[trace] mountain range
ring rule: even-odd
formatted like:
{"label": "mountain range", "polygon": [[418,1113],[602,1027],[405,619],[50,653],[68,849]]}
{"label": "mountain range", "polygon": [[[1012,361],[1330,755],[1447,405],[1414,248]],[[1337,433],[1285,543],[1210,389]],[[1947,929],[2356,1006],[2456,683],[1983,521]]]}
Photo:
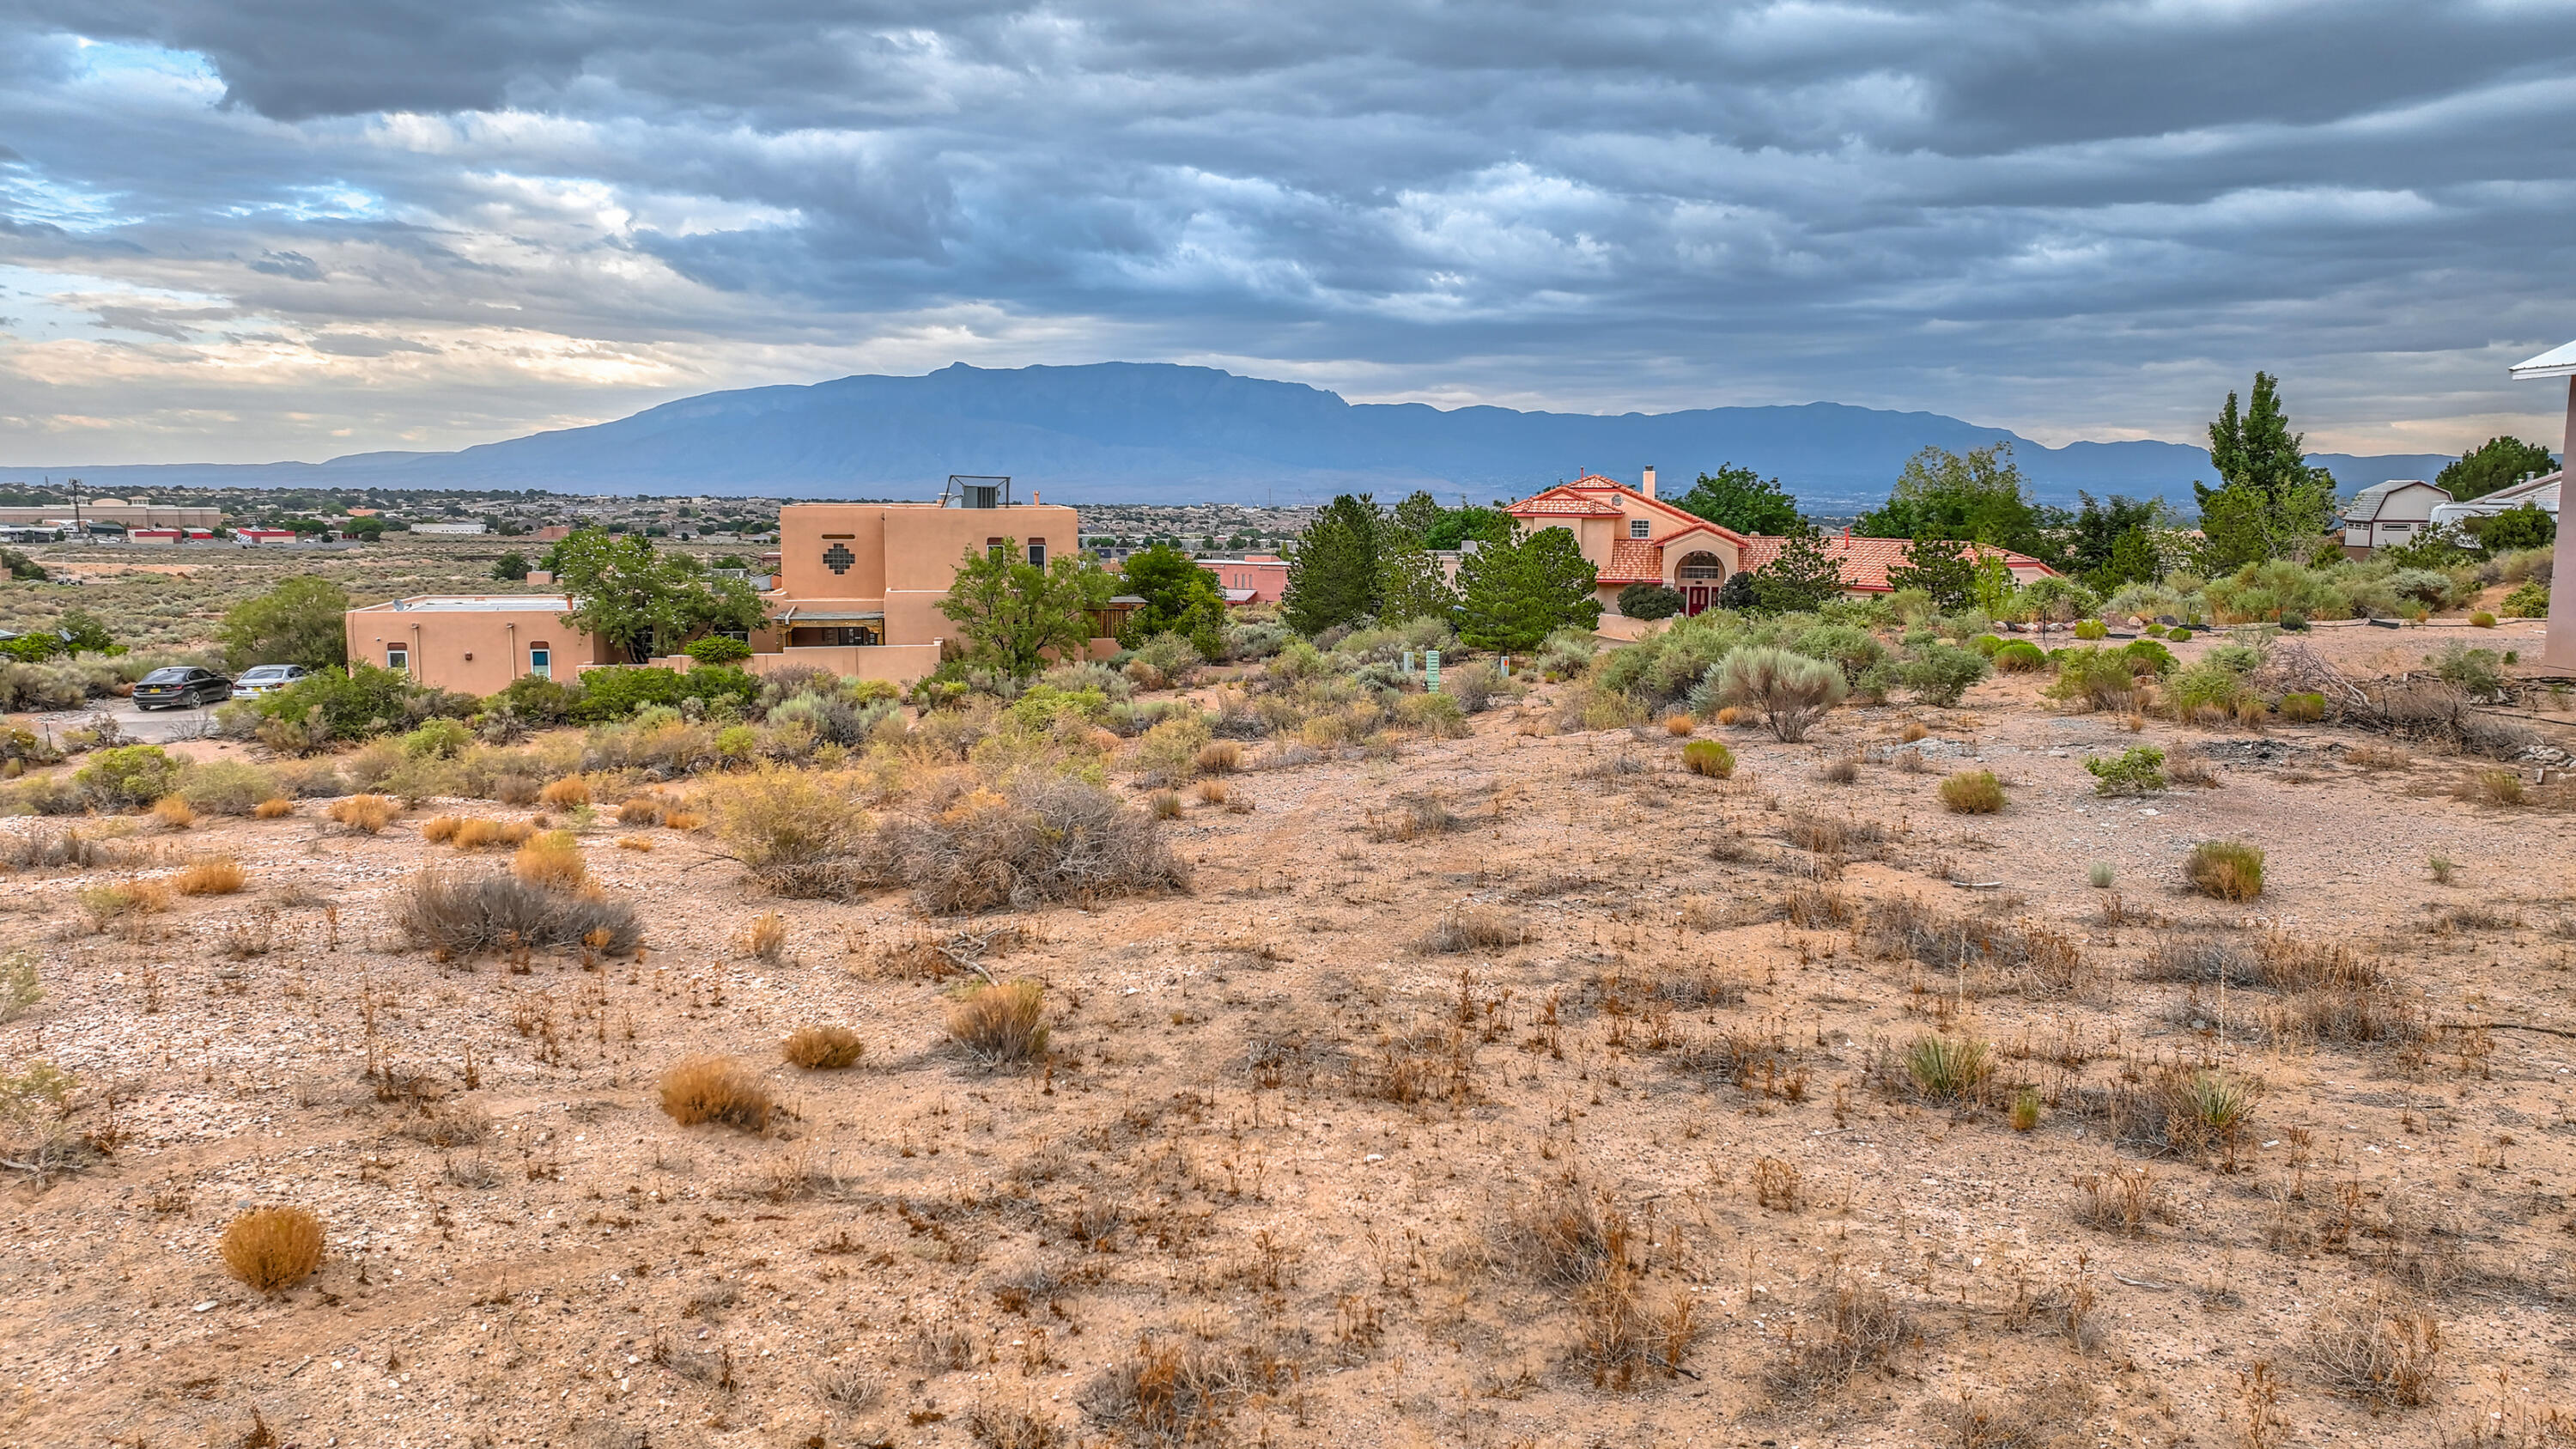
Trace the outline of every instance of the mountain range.
{"label": "mountain range", "polygon": [[[1882,500],[1907,459],[1926,445],[1959,451],[2005,440],[2041,501],[2070,504],[2078,493],[2165,496],[2189,512],[2193,480],[2214,481],[2206,449],[2158,441],[2080,442],[2050,448],[2003,429],[1927,412],[1899,412],[1828,403],[1602,415],[1347,402],[1331,391],[1193,366],[1127,363],[985,369],[960,363],[920,376],[857,375],[824,382],[705,393],[612,421],[443,452],[371,452],[312,463],[0,467],[0,482],[77,475],[93,490],[136,493],[176,486],[555,490],[570,493],[905,498],[934,497],[950,473],[1001,474],[1060,503],[1310,503],[1347,491],[1374,491],[1383,502],[1424,487],[1444,499],[1512,497],[1590,471],[1632,481],[1651,464],[1669,491],[1730,461],[1776,476],[1814,512],[1852,511]],[[2447,455],[2312,455],[2347,491],[2395,477],[2432,478]]]}

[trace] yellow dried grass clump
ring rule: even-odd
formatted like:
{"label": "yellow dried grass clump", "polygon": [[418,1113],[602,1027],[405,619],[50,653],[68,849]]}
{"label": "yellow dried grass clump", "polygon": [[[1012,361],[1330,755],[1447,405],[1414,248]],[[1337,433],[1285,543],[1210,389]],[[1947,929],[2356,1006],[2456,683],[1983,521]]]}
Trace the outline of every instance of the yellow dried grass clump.
{"label": "yellow dried grass clump", "polygon": [[772,961],[779,959],[787,940],[787,925],[782,914],[775,912],[765,912],[745,923],[735,935],[733,943],[737,953],[743,956]]}
{"label": "yellow dried grass clump", "polygon": [[398,803],[389,797],[373,794],[362,794],[334,801],[327,811],[329,818],[362,833],[376,834],[398,816],[400,808]]}
{"label": "yellow dried grass clump", "polygon": [[476,817],[462,822],[453,839],[454,847],[461,851],[500,846],[514,848],[525,844],[539,834],[537,826],[523,821],[500,821]]}
{"label": "yellow dried grass clump", "polygon": [[1685,712],[1668,715],[1662,723],[1668,735],[1675,737],[1684,737],[1694,734],[1698,725],[1695,717]]}
{"label": "yellow dried grass clump", "polygon": [[836,1070],[853,1066],[864,1056],[864,1043],[853,1030],[840,1026],[803,1027],[785,1039],[781,1047],[785,1059],[796,1066],[819,1070]]}
{"label": "yellow dried grass clump", "polygon": [[1938,789],[1939,798],[1949,811],[1965,814],[1992,814],[2002,810],[2006,803],[2005,790],[1999,779],[1989,770],[1957,772],[1944,779]]}
{"label": "yellow dried grass clump", "polygon": [[181,896],[196,896],[233,894],[241,891],[247,883],[247,871],[235,857],[228,855],[201,856],[189,862],[172,880],[172,885]]}
{"label": "yellow dried grass clump", "polygon": [[616,817],[618,823],[626,825],[658,825],[665,814],[663,801],[650,795],[637,795],[629,798],[619,806]]}
{"label": "yellow dried grass clump", "polygon": [[263,1293],[274,1293],[292,1286],[312,1274],[321,1263],[324,1237],[321,1221],[310,1211],[292,1206],[254,1209],[233,1219],[222,1236],[218,1251],[228,1273],[243,1284]]}
{"label": "yellow dried grass clump", "polygon": [[551,808],[564,809],[590,804],[592,797],[589,784],[583,777],[577,775],[564,777],[547,784],[539,793],[540,802]]}
{"label": "yellow dried grass clump", "polygon": [[1224,774],[1236,772],[1241,766],[1241,746],[1236,740],[1215,740],[1199,749],[1194,758],[1195,769],[1202,774]]}
{"label": "yellow dried grass clump", "polygon": [[294,802],[283,797],[273,797],[258,804],[253,811],[253,817],[264,820],[280,818],[292,815],[295,809]]}
{"label": "yellow dried grass clump", "polygon": [[437,844],[451,842],[457,835],[465,823],[457,817],[448,815],[440,815],[423,822],[420,828],[421,837],[426,843]]}
{"label": "yellow dried grass clump", "polygon": [[957,1001],[950,1010],[947,1027],[950,1038],[986,1065],[1016,1065],[1045,1056],[1050,1031],[1044,1016],[1042,986],[1034,981],[979,985]]}
{"label": "yellow dried grass clump", "polygon": [[186,830],[196,822],[196,812],[180,797],[174,794],[165,796],[153,804],[151,813],[163,826],[174,830]]}
{"label": "yellow dried grass clump", "polygon": [[569,831],[545,832],[529,840],[517,850],[512,862],[512,871],[521,881],[558,891],[574,891],[587,881],[587,870],[577,841]]}
{"label": "yellow dried grass clump", "polygon": [[672,810],[665,813],[662,824],[671,830],[683,832],[693,832],[704,828],[707,820],[704,814],[689,810]]}
{"label": "yellow dried grass clump", "polygon": [[638,836],[625,836],[616,841],[618,848],[636,852],[649,852],[654,849],[654,842],[649,838]]}
{"label": "yellow dried grass clump", "polygon": [[666,1071],[660,1080],[660,1104],[664,1113],[683,1126],[714,1122],[754,1131],[765,1130],[776,1104],[760,1077],[733,1060],[716,1056],[698,1056],[685,1059]]}

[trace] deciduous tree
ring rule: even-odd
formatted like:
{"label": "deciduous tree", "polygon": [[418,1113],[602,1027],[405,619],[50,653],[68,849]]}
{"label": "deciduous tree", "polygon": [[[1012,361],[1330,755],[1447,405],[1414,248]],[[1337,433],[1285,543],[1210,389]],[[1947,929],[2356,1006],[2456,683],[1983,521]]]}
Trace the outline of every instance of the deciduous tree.
{"label": "deciduous tree", "polygon": [[1781,535],[1799,532],[1807,526],[1794,496],[1785,491],[1776,477],[1764,480],[1753,469],[1728,462],[1714,474],[1701,473],[1689,491],[1671,502],[1682,509],[1715,524],[1746,534]]}

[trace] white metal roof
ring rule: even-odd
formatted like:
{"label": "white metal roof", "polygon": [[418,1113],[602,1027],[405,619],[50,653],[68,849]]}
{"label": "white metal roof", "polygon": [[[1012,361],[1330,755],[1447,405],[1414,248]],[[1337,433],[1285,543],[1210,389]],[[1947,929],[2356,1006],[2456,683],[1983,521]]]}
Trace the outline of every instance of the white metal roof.
{"label": "white metal roof", "polygon": [[2554,472],[2471,499],[2437,505],[2432,511],[2431,522],[2437,525],[2449,525],[2471,517],[2489,516],[2525,504],[2537,507],[2554,518],[2558,513],[2562,472]]}
{"label": "white metal roof", "polygon": [[2351,522],[2368,522],[2376,519],[2384,503],[2396,494],[2410,488],[2424,488],[2440,494],[2446,502],[2450,497],[2448,491],[2421,480],[2390,480],[2359,491],[2355,496],[2353,506],[2344,516]]}
{"label": "white metal roof", "polygon": [[2576,376],[2576,340],[2514,365],[2510,368],[2510,377],[2516,380],[2543,379]]}

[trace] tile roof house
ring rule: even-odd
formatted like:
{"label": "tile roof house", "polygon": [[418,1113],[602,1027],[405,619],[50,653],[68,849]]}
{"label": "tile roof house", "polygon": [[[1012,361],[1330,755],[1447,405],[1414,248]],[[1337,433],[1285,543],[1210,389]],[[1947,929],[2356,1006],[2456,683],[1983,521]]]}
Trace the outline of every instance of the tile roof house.
{"label": "tile roof house", "polygon": [[[1584,557],[1598,569],[1597,598],[1613,614],[1619,590],[1638,582],[1662,583],[1683,595],[1685,613],[1696,614],[1715,604],[1719,590],[1733,574],[1757,570],[1777,557],[1788,540],[1780,536],[1746,535],[1699,518],[1657,498],[1655,468],[1647,467],[1637,489],[1596,474],[1556,486],[1504,508],[1525,530],[1564,526],[1576,535]],[[1853,537],[1847,532],[1822,539],[1826,554],[1841,564],[1847,593],[1889,593],[1888,570],[1903,563],[1910,540]],[[1991,546],[1974,545],[1976,554],[2000,556],[2019,584],[2056,573],[2037,559]]]}

